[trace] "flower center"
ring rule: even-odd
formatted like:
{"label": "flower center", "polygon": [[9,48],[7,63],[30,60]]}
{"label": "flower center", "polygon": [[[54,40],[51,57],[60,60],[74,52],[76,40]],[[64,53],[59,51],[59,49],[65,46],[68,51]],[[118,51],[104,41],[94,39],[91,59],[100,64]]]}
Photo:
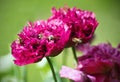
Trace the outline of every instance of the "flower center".
{"label": "flower center", "polygon": [[55,37],[52,35],[51,35],[47,38],[50,40],[54,40]]}
{"label": "flower center", "polygon": [[78,38],[72,38],[72,41],[76,43],[82,43],[82,40]]}

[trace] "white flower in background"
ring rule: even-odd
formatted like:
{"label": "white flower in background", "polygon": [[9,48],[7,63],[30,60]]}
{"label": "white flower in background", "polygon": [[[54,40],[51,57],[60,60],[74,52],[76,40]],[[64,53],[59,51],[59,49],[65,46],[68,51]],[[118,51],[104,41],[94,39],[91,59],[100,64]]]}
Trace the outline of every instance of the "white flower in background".
{"label": "white flower in background", "polygon": [[7,71],[12,67],[13,63],[13,59],[10,53],[6,55],[0,57],[0,72],[6,72]]}

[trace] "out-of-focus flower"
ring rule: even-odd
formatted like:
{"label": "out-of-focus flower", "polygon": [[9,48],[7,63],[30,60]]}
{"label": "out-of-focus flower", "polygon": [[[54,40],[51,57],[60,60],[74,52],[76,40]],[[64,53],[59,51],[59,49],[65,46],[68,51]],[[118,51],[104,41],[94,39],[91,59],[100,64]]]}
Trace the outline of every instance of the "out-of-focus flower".
{"label": "out-of-focus flower", "polygon": [[79,49],[84,52],[83,56],[79,57],[78,60],[78,65],[77,69],[82,71],[87,74],[95,77],[96,78],[96,82],[120,82],[120,52],[118,48],[113,48],[110,43],[108,44],[100,44],[96,46],[91,46],[88,44],[82,45],[84,46],[79,46]]}
{"label": "out-of-focus flower", "polygon": [[13,58],[10,53],[7,54],[3,56],[0,56],[0,73],[6,73],[7,72],[12,68],[13,62],[12,63]]}
{"label": "out-of-focus flower", "polygon": [[16,63],[14,64],[20,65],[20,66],[28,64],[33,63],[40,61],[43,57],[50,56],[55,56],[57,55],[62,51],[66,44],[69,39],[70,31],[68,26],[62,21],[58,19],[54,19],[56,20],[44,21],[37,21],[33,23],[29,22],[29,25],[24,27],[23,31],[19,34],[18,33],[19,39],[14,41],[11,46],[12,48],[12,54],[15,58],[14,62]]}
{"label": "out-of-focus flower", "polygon": [[74,69],[64,66],[62,66],[62,69],[60,71],[60,77],[68,78],[74,81],[75,82],[96,82],[94,77],[93,77],[89,75],[87,75],[83,72],[79,70]]}
{"label": "out-of-focus flower", "polygon": [[97,19],[96,21],[95,15],[94,13],[89,11],[77,9],[75,8],[70,8],[72,9],[65,7],[63,8],[58,9],[60,10],[56,10],[54,7],[52,10],[52,16],[48,19],[50,20],[57,19],[55,18],[60,19],[63,21],[68,25],[71,30],[71,34],[68,44],[67,43],[66,47],[74,45],[76,43],[81,43],[88,42],[93,36],[95,30],[98,24]]}
{"label": "out-of-focus flower", "polygon": [[[76,69],[73,69],[75,70],[65,67],[64,66],[60,72],[61,77],[69,78],[70,79],[76,82],[120,82],[120,52],[119,48],[113,48],[110,43],[106,44],[100,44],[96,46],[91,46],[88,44],[81,45],[77,48],[83,52],[83,56],[78,57],[78,64]],[[82,78],[87,77],[88,80],[89,78],[89,81],[86,81]],[[92,78],[88,77],[91,76]],[[82,76],[85,75],[87,76]]]}

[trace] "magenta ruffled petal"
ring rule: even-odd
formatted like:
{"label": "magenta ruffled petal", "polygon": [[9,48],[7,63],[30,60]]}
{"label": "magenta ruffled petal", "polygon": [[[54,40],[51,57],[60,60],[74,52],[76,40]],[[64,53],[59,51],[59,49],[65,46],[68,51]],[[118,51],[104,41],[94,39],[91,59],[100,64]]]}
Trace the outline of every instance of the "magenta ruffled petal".
{"label": "magenta ruffled petal", "polygon": [[63,21],[58,19],[53,19],[55,20],[45,21],[35,21],[34,23],[30,22],[29,22],[28,26],[25,26],[22,31],[18,34],[19,39],[14,41],[11,45],[12,50],[12,54],[15,58],[14,63],[15,61],[15,64],[20,66],[33,63],[40,61],[43,57],[51,56],[55,56],[62,52],[62,51],[64,48],[69,39],[70,34],[71,30],[69,28]]}
{"label": "magenta ruffled petal", "polygon": [[69,41],[66,45],[66,47],[69,47],[75,45],[77,43],[82,43],[90,41],[92,38],[95,30],[98,25],[98,23],[95,17],[95,14],[93,12],[89,11],[81,10],[74,7],[75,8],[71,8],[66,7],[62,8],[61,8],[57,10],[58,9],[52,8],[52,15],[49,19],[49,20],[58,19],[62,20],[64,22],[68,25],[71,30],[71,35]]}

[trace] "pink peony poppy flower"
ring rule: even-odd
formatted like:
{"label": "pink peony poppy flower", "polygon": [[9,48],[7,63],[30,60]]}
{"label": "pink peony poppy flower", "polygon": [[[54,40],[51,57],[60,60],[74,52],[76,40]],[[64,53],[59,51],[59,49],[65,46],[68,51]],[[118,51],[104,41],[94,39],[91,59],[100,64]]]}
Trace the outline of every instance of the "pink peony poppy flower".
{"label": "pink peony poppy flower", "polygon": [[60,19],[63,21],[68,25],[71,30],[71,34],[70,39],[67,45],[65,46],[68,47],[74,45],[76,43],[81,43],[88,42],[93,36],[95,30],[98,24],[97,19],[96,21],[95,15],[94,13],[89,11],[77,9],[75,8],[69,8],[66,7],[62,8],[58,9],[60,10],[56,10],[54,7],[52,10],[52,16],[48,19],[50,20],[57,19],[55,18]]}
{"label": "pink peony poppy flower", "polygon": [[19,39],[14,41],[11,46],[12,50],[12,54],[15,58],[14,62],[16,62],[14,63],[20,66],[33,63],[40,61],[43,57],[50,56],[55,56],[59,54],[64,48],[69,39],[70,31],[68,26],[62,21],[58,19],[54,19],[56,20],[46,21],[37,21],[33,23],[29,22],[29,25],[24,27],[23,31],[18,34],[19,38]]}

